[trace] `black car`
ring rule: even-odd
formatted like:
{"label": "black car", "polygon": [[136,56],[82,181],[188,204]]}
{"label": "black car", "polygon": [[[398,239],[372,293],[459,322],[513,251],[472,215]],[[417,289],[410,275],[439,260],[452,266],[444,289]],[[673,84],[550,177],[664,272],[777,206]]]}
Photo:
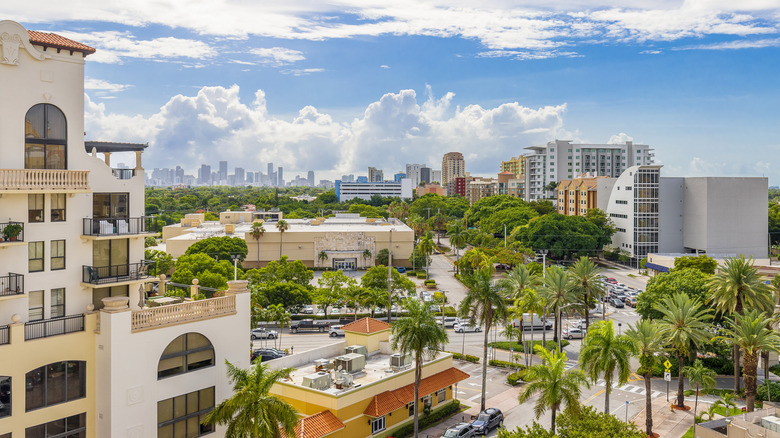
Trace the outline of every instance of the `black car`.
{"label": "black car", "polygon": [[283,351],[271,348],[259,348],[253,350],[250,359],[252,363],[259,357],[261,362],[265,362],[271,360],[286,356],[286,353]]}
{"label": "black car", "polygon": [[490,432],[491,429],[502,426],[504,417],[501,411],[495,408],[488,408],[480,413],[475,420],[471,423],[476,434],[485,435]]}

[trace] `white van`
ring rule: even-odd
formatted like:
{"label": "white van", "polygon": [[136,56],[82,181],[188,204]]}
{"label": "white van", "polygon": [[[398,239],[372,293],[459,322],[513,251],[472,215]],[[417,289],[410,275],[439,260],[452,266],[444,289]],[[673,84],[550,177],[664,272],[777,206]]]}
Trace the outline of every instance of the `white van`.
{"label": "white van", "polygon": [[[525,330],[531,328],[535,330],[538,329],[552,329],[552,322],[542,320],[537,314],[525,313],[523,315],[523,320],[522,324]],[[520,319],[515,319],[512,323],[513,327],[520,327]]]}

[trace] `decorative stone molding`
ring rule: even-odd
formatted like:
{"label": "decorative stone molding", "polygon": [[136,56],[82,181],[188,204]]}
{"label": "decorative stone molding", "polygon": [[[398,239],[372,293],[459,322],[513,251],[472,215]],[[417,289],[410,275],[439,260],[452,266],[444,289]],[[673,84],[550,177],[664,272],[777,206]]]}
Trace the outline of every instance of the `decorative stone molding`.
{"label": "decorative stone molding", "polygon": [[32,58],[39,60],[43,60],[50,57],[39,51],[31,44],[27,30],[20,24],[10,20],[4,20],[0,22],[0,43],[2,46],[0,52],[0,63],[10,65],[19,65],[19,49],[24,48]]}
{"label": "decorative stone molding", "polygon": [[109,297],[101,299],[104,305],[103,312],[110,313],[117,313],[127,311],[129,310],[129,297]]}
{"label": "decorative stone molding", "polygon": [[248,284],[248,280],[232,280],[227,282],[228,284],[228,290],[226,291],[226,295],[233,295],[245,293],[249,293]]}

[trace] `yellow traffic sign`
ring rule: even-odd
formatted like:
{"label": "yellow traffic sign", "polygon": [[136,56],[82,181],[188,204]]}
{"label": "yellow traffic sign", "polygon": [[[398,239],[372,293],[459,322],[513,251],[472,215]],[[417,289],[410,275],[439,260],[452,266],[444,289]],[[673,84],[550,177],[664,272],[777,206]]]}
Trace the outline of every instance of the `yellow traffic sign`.
{"label": "yellow traffic sign", "polygon": [[672,364],[670,363],[668,359],[662,364],[668,369],[670,368]]}

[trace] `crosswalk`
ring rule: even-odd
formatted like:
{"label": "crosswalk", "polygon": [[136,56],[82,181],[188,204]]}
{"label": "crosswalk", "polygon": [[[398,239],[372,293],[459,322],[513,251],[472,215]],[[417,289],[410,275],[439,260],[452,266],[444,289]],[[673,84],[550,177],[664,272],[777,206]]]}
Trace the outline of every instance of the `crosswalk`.
{"label": "crosswalk", "polygon": [[[622,386],[617,383],[613,383],[611,388],[623,391],[642,395],[646,395],[646,391],[644,387],[628,384],[622,385]],[[652,390],[651,393],[651,398],[655,398],[665,395],[661,392]],[[603,379],[598,379],[595,385],[601,387],[606,387],[606,381]]]}

